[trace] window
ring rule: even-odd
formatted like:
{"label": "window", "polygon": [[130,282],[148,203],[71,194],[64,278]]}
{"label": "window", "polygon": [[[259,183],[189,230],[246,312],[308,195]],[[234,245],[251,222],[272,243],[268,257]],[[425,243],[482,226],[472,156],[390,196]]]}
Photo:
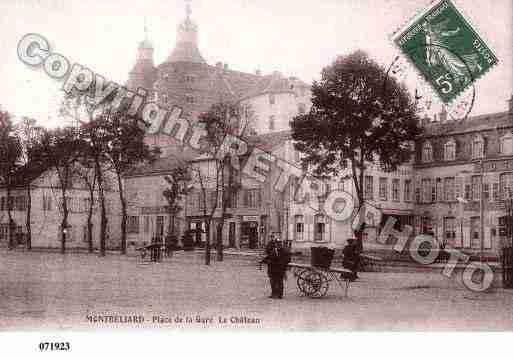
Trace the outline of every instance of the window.
{"label": "window", "polygon": [[274,131],[275,129],[275,116],[273,115],[271,115],[269,119],[269,129],[270,131]]}
{"label": "window", "polygon": [[303,215],[296,215],[295,218],[295,228],[294,239],[297,241],[301,241],[303,240],[304,228],[304,224]]}
{"label": "window", "polygon": [[186,95],[185,97],[185,101],[188,103],[192,104],[196,101],[194,101],[194,97],[191,95]]}
{"label": "window", "polygon": [[483,158],[484,156],[484,140],[482,136],[477,136],[473,139],[472,144],[472,158],[474,159]]}
{"label": "window", "polygon": [[276,102],[275,95],[271,93],[270,95],[269,93],[269,103],[270,105],[274,105]]}
{"label": "window", "polygon": [[217,192],[215,191],[211,191],[213,192],[210,192],[209,204],[210,208],[218,207],[217,206],[218,199]]}
{"label": "window", "polygon": [[410,202],[412,199],[412,182],[410,179],[406,179],[404,182],[404,201],[406,202]]}
{"label": "window", "polygon": [[503,136],[500,140],[500,146],[499,150],[501,154],[512,154],[513,152],[513,135],[510,133]]}
{"label": "window", "polygon": [[425,142],[422,148],[422,162],[432,162],[433,160],[433,150],[430,142]]}
{"label": "window", "polygon": [[479,248],[480,244],[480,217],[471,217],[470,222],[470,231],[471,247],[474,248]]}
{"label": "window", "polygon": [[8,224],[0,224],[0,240],[6,240],[8,237],[8,230],[9,232]]}
{"label": "window", "polygon": [[489,183],[483,183],[483,198],[485,201],[489,201],[490,199],[490,187]]}
{"label": "window", "polygon": [[323,241],[326,239],[325,236],[325,217],[322,215],[316,215],[315,218],[315,226],[314,241]]}
{"label": "window", "polygon": [[444,197],[445,201],[454,201],[455,199],[454,184],[455,180],[454,177],[444,178],[444,192],[445,190]]}
{"label": "window", "polygon": [[237,190],[233,190],[229,192],[228,203],[228,208],[232,208],[233,209],[237,208],[238,204],[238,194]]}
{"label": "window", "polygon": [[422,179],[421,183],[422,191],[422,202],[425,203],[430,203],[431,201],[431,190],[432,192],[431,185],[431,179]]}
{"label": "window", "polygon": [[380,178],[379,181],[379,196],[380,200],[382,200],[386,201],[387,199],[388,183],[388,179],[386,178]]}
{"label": "window", "polygon": [[137,216],[128,216],[127,221],[127,233],[139,234],[139,217]]}
{"label": "window", "polygon": [[471,198],[471,185],[469,183],[465,183],[464,190],[464,199],[466,200],[470,200]]}
{"label": "window", "polygon": [[442,179],[440,178],[436,178],[436,183],[433,189],[435,193],[435,194],[432,195],[433,199],[433,202],[440,201],[444,200],[443,199],[443,186]]}
{"label": "window", "polygon": [[499,201],[500,199],[499,183],[496,183],[496,182],[492,184],[493,196],[493,201]]}
{"label": "window", "polygon": [[499,176],[501,199],[503,199],[510,198],[510,197],[513,193],[513,173],[504,173]]}
{"label": "window", "polygon": [[300,115],[304,115],[306,112],[306,108],[305,104],[301,103],[299,104],[298,105],[298,112]]}
{"label": "window", "polygon": [[51,211],[52,209],[52,197],[49,195],[45,195],[44,193],[43,198],[43,211]]}
{"label": "window", "polygon": [[480,200],[480,196],[481,188],[480,183],[481,179],[480,176],[472,176],[471,181],[472,200],[476,201]]}
{"label": "window", "polygon": [[373,182],[373,176],[365,176],[364,181],[365,182],[364,187],[364,198],[367,199],[373,199],[373,193],[374,189]]}
{"label": "window", "polygon": [[260,207],[261,199],[260,193],[260,189],[249,189],[244,191],[244,199],[243,197],[244,203],[244,207],[256,208]]}
{"label": "window", "polygon": [[337,190],[342,191],[344,191],[345,186],[344,181],[340,180],[342,181],[338,182],[337,186]]}
{"label": "window", "polygon": [[451,138],[444,146],[444,159],[447,161],[451,161],[455,160],[456,148],[456,143]]}
{"label": "window", "polygon": [[399,191],[400,185],[400,180],[398,179],[393,179],[392,182],[392,200],[395,201],[399,201],[400,199],[400,194],[399,196],[400,189]]}
{"label": "window", "polygon": [[195,79],[193,75],[185,75],[185,82],[191,83],[194,82]]}
{"label": "window", "polygon": [[146,234],[150,232],[150,216],[145,216],[144,219],[144,233],[146,233]]}
{"label": "window", "polygon": [[454,240],[456,236],[456,229],[455,218],[453,217],[445,217],[444,220],[444,239],[449,240]]}

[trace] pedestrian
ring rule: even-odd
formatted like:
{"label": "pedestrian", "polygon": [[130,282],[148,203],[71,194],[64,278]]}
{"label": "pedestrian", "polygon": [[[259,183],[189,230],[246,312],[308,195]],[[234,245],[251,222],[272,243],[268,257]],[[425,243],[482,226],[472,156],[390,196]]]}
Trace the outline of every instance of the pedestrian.
{"label": "pedestrian", "polygon": [[348,244],[343,248],[343,267],[352,271],[354,279],[358,278],[357,271],[359,267],[360,261],[360,253],[359,246],[355,242],[354,238],[350,238],[347,240]]}
{"label": "pedestrian", "polygon": [[266,247],[266,256],[261,260],[260,264],[265,263],[267,264],[267,269],[271,287],[271,293],[270,298],[277,299],[282,299],[284,290],[284,281],[288,264],[289,264],[291,258],[289,250],[284,246],[282,240],[277,236],[276,236],[270,240]]}

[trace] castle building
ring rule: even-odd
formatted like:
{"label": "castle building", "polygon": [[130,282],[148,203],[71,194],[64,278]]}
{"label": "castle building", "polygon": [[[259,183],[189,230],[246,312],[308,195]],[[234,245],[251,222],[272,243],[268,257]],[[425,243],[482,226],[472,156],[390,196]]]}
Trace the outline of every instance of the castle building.
{"label": "castle building", "polygon": [[[277,71],[264,76],[260,71],[249,73],[232,70],[226,63],[218,62],[214,65],[207,64],[199,49],[199,28],[191,19],[191,8],[187,6],[186,18],[178,25],[176,43],[169,55],[163,63],[156,65],[153,59],[153,45],[146,36],[138,46],[136,62],[128,76],[127,87],[132,90],[143,89],[148,92],[149,99],[165,107],[179,106],[183,110],[182,117],[194,122],[200,114],[208,111],[212,105],[223,102],[238,105],[244,110],[240,125],[256,136],[255,141],[271,152],[280,150],[290,142],[289,121],[298,114],[307,112],[311,106],[310,85],[294,77],[288,77]],[[186,149],[168,135],[147,135],[147,143],[160,147],[162,153],[160,159],[152,165],[139,168],[125,176],[127,195],[131,200],[129,223],[135,224],[130,227],[129,241],[137,243],[149,242],[154,237],[164,238],[170,221],[165,212],[165,205],[162,193],[166,185],[164,178],[176,163],[177,158],[190,161],[201,168],[211,166],[210,159],[194,159]],[[266,186],[244,178],[241,189],[234,199],[235,208],[229,208],[231,218],[224,228],[226,239],[225,244],[230,246],[251,245],[262,245],[269,232],[278,229],[284,222],[282,212],[278,217],[276,209],[278,205]],[[178,233],[188,228],[205,227],[198,197],[200,190],[197,185],[184,204],[184,209],[176,222]],[[209,194],[215,190],[208,187]],[[214,217],[219,217],[218,210]]]}
{"label": "castle building", "polygon": [[[153,58],[153,46],[146,35],[138,47],[136,62],[129,74],[127,85],[130,90],[145,89],[148,93],[149,99],[163,106],[179,106],[183,109],[182,117],[194,121],[202,113],[208,111],[213,104],[227,102],[245,107],[244,125],[250,128],[258,134],[285,130],[289,129],[289,122],[296,114],[307,112],[310,107],[310,86],[296,77],[287,77],[278,72],[264,75],[258,70],[253,73],[247,73],[230,69],[227,63],[218,62],[214,65],[207,64],[199,49],[199,28],[192,20],[190,6],[188,5],[186,18],[178,25],[176,43],[169,55],[163,63],[155,66]],[[162,148],[164,156],[177,151],[176,144],[166,136],[152,135],[148,137],[149,142]]]}

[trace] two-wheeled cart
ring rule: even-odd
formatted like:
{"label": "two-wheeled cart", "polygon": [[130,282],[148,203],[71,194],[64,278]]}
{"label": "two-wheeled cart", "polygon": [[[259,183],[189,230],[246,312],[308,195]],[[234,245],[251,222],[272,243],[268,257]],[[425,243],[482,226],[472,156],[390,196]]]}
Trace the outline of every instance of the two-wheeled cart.
{"label": "two-wheeled cart", "polygon": [[346,298],[350,282],[354,281],[355,277],[353,272],[347,269],[334,267],[327,268],[314,266],[306,264],[289,263],[289,267],[291,268],[296,279],[298,289],[303,295],[314,298],[320,298],[325,296],[328,291],[330,282],[337,282],[344,291]]}

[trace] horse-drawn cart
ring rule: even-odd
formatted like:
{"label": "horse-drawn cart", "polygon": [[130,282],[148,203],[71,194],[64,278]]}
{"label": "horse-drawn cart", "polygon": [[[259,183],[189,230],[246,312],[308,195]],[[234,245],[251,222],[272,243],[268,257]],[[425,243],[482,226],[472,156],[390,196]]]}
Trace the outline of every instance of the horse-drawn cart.
{"label": "horse-drawn cart", "polygon": [[325,296],[328,291],[330,282],[337,282],[344,291],[346,298],[348,290],[349,283],[354,280],[354,275],[349,269],[332,267],[330,268],[313,266],[305,264],[289,263],[289,267],[291,268],[296,279],[298,290],[304,295],[309,297],[318,298]]}

